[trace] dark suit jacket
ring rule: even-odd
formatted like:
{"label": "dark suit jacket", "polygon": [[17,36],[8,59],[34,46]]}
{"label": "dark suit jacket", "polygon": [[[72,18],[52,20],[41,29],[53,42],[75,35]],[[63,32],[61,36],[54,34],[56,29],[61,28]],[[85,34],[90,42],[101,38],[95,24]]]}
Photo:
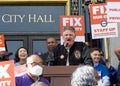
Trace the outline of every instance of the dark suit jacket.
{"label": "dark suit jacket", "polygon": [[54,54],[54,65],[66,65],[67,58],[68,54],[69,54],[69,61],[70,65],[76,65],[83,64],[87,65],[85,64],[90,65],[92,65],[93,67],[93,63],[92,59],[90,55],[89,49],[85,43],[81,42],[75,42],[71,48],[70,47],[69,53],[67,51],[65,47],[63,46],[65,45],[59,45],[56,49],[55,48],[53,52]]}

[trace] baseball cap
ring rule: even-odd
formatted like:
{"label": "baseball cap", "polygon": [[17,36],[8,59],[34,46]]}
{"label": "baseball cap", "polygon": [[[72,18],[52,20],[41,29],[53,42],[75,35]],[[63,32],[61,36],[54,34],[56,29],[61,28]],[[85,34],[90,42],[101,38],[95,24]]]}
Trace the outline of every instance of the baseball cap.
{"label": "baseball cap", "polygon": [[41,51],[37,51],[33,53],[37,55],[42,55],[42,52]]}

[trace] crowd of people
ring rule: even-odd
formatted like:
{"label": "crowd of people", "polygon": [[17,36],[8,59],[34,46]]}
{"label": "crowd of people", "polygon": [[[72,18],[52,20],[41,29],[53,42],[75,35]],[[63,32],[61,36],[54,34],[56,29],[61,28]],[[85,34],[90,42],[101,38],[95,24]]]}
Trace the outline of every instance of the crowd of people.
{"label": "crowd of people", "polygon": [[[46,46],[48,50],[44,53],[39,53],[41,54],[35,53],[34,52],[31,56],[29,53],[27,49],[28,48],[22,47],[18,48],[15,54],[15,59],[14,57],[15,65],[16,66],[25,65],[27,71],[28,72],[20,76],[16,76],[15,79],[16,86],[50,86],[50,81],[45,78],[42,76],[43,66],[58,66],[56,65],[63,66],[78,65],[78,68],[72,73],[71,82],[71,86],[112,86],[115,84],[119,86],[120,86],[120,62],[117,70],[110,64],[110,61],[105,59],[104,53],[101,49],[96,47],[92,48],[93,47],[89,48],[85,43],[81,42],[75,42],[76,35],[75,33],[75,29],[72,27],[66,27],[63,29],[63,33],[62,40],[63,38],[63,43],[62,45],[58,43],[56,38],[54,37],[48,37],[46,41]],[[9,60],[9,56],[13,54],[10,52],[11,53],[4,51],[0,51],[0,61],[7,61]],[[114,52],[118,58],[119,62],[120,60],[120,48],[116,48]]]}

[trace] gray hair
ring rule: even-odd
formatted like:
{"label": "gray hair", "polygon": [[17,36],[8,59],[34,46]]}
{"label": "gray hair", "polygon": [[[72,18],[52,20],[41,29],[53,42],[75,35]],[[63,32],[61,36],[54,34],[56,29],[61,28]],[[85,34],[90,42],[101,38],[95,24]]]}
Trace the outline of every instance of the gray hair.
{"label": "gray hair", "polygon": [[64,27],[63,32],[66,32],[64,31],[69,30],[75,33],[75,28],[74,28],[70,26],[66,26],[68,27]]}
{"label": "gray hair", "polygon": [[86,65],[82,66],[81,66],[76,69],[73,73],[72,75],[71,86],[96,86],[97,84],[97,80],[95,78],[94,72],[94,68],[90,66]]}
{"label": "gray hair", "polygon": [[37,81],[30,86],[46,86],[48,85],[42,82],[37,82]]}

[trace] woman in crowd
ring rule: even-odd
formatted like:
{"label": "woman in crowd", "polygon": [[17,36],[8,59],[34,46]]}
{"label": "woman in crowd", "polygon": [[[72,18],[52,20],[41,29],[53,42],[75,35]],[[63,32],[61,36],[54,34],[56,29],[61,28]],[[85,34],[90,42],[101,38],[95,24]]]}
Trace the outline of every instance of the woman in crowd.
{"label": "woman in crowd", "polygon": [[[71,86],[97,86],[97,82],[96,77],[97,73],[96,75],[94,68],[92,66],[86,65],[82,65],[84,66],[79,66],[72,74]],[[98,76],[97,75],[97,77],[98,77]]]}
{"label": "woman in crowd", "polygon": [[27,48],[23,47],[19,47],[21,48],[18,48],[15,54],[15,66],[17,66],[22,65],[26,63],[26,59],[28,56],[29,55],[28,52]]}
{"label": "woman in crowd", "polygon": [[94,64],[94,68],[98,73],[101,79],[101,86],[110,86],[109,76],[109,72],[106,66],[100,63],[99,62],[101,58],[100,57],[100,52],[101,52],[99,48],[90,48],[90,53]]}

